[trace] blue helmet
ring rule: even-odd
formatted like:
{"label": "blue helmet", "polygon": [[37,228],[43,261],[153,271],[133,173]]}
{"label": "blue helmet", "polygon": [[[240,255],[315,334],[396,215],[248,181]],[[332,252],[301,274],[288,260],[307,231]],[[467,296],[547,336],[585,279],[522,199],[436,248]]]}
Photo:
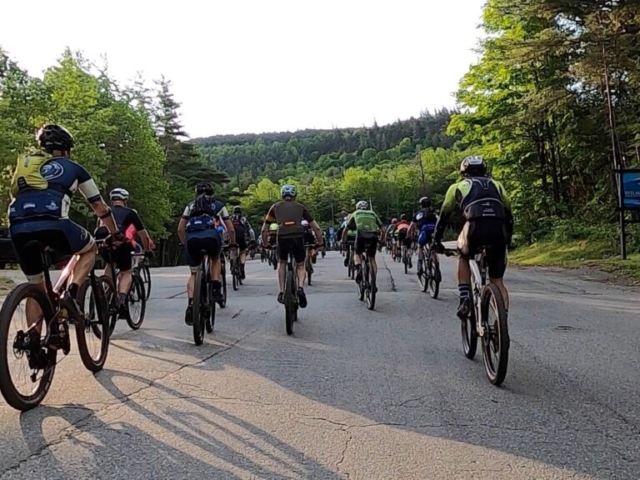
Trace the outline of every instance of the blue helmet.
{"label": "blue helmet", "polygon": [[297,190],[295,186],[287,184],[282,187],[280,192],[282,198],[288,197],[295,198],[297,195]]}

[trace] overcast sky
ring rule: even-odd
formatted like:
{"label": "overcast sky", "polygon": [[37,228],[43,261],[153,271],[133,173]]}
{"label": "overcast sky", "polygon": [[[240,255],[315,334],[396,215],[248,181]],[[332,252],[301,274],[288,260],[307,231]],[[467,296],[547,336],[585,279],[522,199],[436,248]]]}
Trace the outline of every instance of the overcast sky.
{"label": "overcast sky", "polygon": [[419,114],[421,110],[455,105],[452,95],[462,75],[475,60],[483,0],[183,0],[177,2],[138,0],[98,2],[84,0],[28,1],[9,0],[3,7],[0,46],[34,76],[53,64],[68,45],[96,62],[106,53],[113,78],[126,81],[140,71],[151,80],[163,74],[172,81],[174,94],[182,104],[182,120],[192,137],[220,134],[372,125],[374,117],[380,125]]}

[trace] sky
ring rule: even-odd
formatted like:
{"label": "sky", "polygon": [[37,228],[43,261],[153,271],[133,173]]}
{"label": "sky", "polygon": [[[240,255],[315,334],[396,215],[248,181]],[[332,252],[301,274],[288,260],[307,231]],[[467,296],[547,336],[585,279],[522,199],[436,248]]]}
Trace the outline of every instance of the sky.
{"label": "sky", "polygon": [[455,106],[454,94],[460,79],[478,58],[476,53],[483,0],[183,0],[178,2],[137,0],[99,2],[83,0],[31,1],[9,0],[3,11],[0,46],[33,76],[38,75],[55,63],[66,47],[82,51],[85,57],[97,62],[106,54],[111,76],[120,81],[130,80],[140,71],[149,81],[162,75],[171,80],[176,99],[181,103],[181,119],[191,137],[252,132],[256,133],[314,128],[351,127],[386,123],[419,115],[422,110]]}

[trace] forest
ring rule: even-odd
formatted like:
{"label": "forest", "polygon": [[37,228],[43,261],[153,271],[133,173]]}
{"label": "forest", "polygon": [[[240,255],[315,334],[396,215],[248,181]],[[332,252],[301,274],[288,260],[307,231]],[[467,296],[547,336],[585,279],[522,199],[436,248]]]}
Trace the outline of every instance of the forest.
{"label": "forest", "polygon": [[[105,66],[96,66],[80,54],[68,51],[40,78],[28,75],[7,53],[0,51],[0,160],[4,178],[0,185],[3,212],[9,199],[7,186],[17,154],[33,144],[33,130],[44,122],[61,122],[74,133],[78,145],[73,157],[88,168],[105,194],[116,185],[130,190],[132,207],[137,208],[155,239],[161,239],[163,265],[174,262],[179,250],[174,232],[180,212],[191,197],[192,184],[203,178],[215,182],[219,196],[233,205],[240,203],[253,223],[259,225],[268,206],[279,197],[279,186],[286,182],[299,186],[300,198],[324,227],[334,224],[342,212],[353,208],[357,200],[368,199],[384,220],[417,210],[417,199],[426,193],[439,204],[448,186],[457,179],[460,160],[470,154],[484,155],[495,178],[503,181],[512,198],[519,242],[532,243],[549,237],[562,241],[596,238],[607,241],[611,255],[617,249],[617,193],[613,168],[640,166],[640,42],[640,4],[627,0],[489,0],[483,9],[482,26],[486,34],[478,46],[479,61],[470,67],[456,90],[456,109],[423,110],[417,117],[386,124],[344,128],[214,136],[189,140],[180,119],[180,104],[171,91],[171,81],[161,78],[148,83],[143,77],[124,85],[112,79]],[[74,218],[90,228],[96,224],[83,202],[74,203]],[[629,229],[630,249],[638,251],[640,244],[637,229]]]}

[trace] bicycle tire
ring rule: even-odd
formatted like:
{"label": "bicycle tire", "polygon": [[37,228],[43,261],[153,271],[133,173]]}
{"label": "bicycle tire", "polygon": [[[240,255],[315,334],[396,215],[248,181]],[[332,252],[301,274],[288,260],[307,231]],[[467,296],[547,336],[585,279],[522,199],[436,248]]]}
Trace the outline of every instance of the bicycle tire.
{"label": "bicycle tire", "polygon": [[206,332],[209,334],[213,333],[213,331],[215,320],[215,313],[216,303],[213,299],[213,286],[212,282],[208,282],[208,303],[210,306],[209,315],[205,322]]}
{"label": "bicycle tire", "polygon": [[222,261],[221,266],[221,281],[222,291],[223,301],[219,303],[220,308],[225,308],[227,303],[227,294],[226,271],[226,263]]}
{"label": "bicycle tire", "polygon": [[[19,411],[28,411],[38,406],[45,398],[51,386],[56,366],[57,349],[48,349],[47,355],[48,367],[45,369],[38,386],[32,395],[22,395],[15,387],[12,381],[8,363],[8,352],[9,328],[14,312],[23,300],[30,298],[34,299],[43,311],[48,334],[51,320],[54,315],[53,307],[46,293],[36,286],[29,283],[22,283],[15,287],[5,299],[0,310],[0,392],[9,405]],[[13,338],[10,343],[13,344]]]}
{"label": "bicycle tire", "polygon": [[460,320],[461,324],[461,331],[463,347],[463,351],[466,358],[473,360],[476,354],[477,349],[478,337],[475,322],[475,308],[472,308],[471,312],[464,321]]}
{"label": "bicycle tire", "polygon": [[141,326],[144,320],[146,311],[146,298],[144,284],[142,280],[139,276],[132,276],[132,281],[129,294],[128,293],[127,302],[128,302],[127,307],[128,308],[131,301],[131,296],[134,291],[141,304],[139,320],[136,322],[132,319],[130,313],[126,318],[127,323],[132,330],[138,330]]}
{"label": "bicycle tire", "polygon": [[285,305],[285,316],[286,332],[290,337],[293,333],[294,311],[294,302],[292,297],[296,294],[293,290],[294,285],[293,272],[287,271],[286,284],[284,295]]}
{"label": "bicycle tire", "polygon": [[369,265],[367,265],[367,282],[369,285],[366,296],[367,298],[367,306],[369,310],[374,310],[375,306],[376,296],[376,280],[373,276]]}
{"label": "bicycle tire", "polygon": [[403,254],[404,272],[406,274],[408,274],[408,266],[409,262],[407,253],[405,252],[404,256]]}
{"label": "bicycle tire", "polygon": [[310,265],[309,264],[307,271],[307,285],[310,286],[311,286],[311,281],[312,275],[313,273]]}
{"label": "bicycle tire", "polygon": [[202,344],[204,339],[204,319],[201,314],[202,302],[202,288],[205,281],[203,277],[203,270],[201,266],[197,271],[194,286],[194,292],[192,310],[192,322],[194,343],[198,346]]}
{"label": "bicycle tire", "polygon": [[[102,370],[107,359],[110,340],[110,335],[106,333],[110,331],[109,312],[109,306],[102,284],[98,278],[87,278],[81,285],[78,291],[77,300],[81,312],[84,312],[84,304],[87,290],[91,287],[91,296],[94,300],[96,319],[90,314],[88,326],[86,323],[87,317],[82,321],[79,321],[75,326],[76,335],[79,353],[82,362],[86,369],[94,373]],[[101,325],[101,330],[100,335],[96,335],[100,340],[100,353],[98,358],[93,358],[88,348],[86,335],[88,330],[92,330],[94,334],[96,333],[97,325]]]}
{"label": "bicycle tire", "polygon": [[361,264],[362,273],[360,282],[356,282],[358,297],[360,301],[364,301],[365,294],[366,287],[365,289],[364,270],[364,266]]}
{"label": "bicycle tire", "polygon": [[437,262],[430,261],[428,282],[428,287],[431,298],[437,299],[439,294],[440,280],[441,277],[439,267],[439,263]]}
{"label": "bicycle tire", "polygon": [[[98,281],[102,284],[109,311],[109,336],[111,336],[115,329],[118,318],[117,309],[117,294],[113,280],[109,276],[103,275],[98,277]],[[92,313],[95,308],[95,301],[93,296],[91,296],[90,301],[89,308]],[[94,333],[97,337],[101,334],[96,327]]]}
{"label": "bicycle tire", "polygon": [[[482,346],[485,371],[490,382],[496,386],[500,386],[506,378],[510,344],[510,340],[508,330],[508,318],[504,300],[500,291],[495,284],[489,284],[483,289],[481,303],[481,311],[485,333],[482,339]],[[496,309],[498,328],[495,330],[498,336],[498,342],[499,358],[497,366],[493,365],[489,353],[490,348],[489,344],[490,338],[488,334],[488,326],[486,321],[489,309],[495,304]]]}
{"label": "bicycle tire", "polygon": [[145,294],[145,300],[148,300],[150,298],[151,286],[152,288],[151,276],[149,266],[145,263],[142,267],[141,272],[142,278]]}

